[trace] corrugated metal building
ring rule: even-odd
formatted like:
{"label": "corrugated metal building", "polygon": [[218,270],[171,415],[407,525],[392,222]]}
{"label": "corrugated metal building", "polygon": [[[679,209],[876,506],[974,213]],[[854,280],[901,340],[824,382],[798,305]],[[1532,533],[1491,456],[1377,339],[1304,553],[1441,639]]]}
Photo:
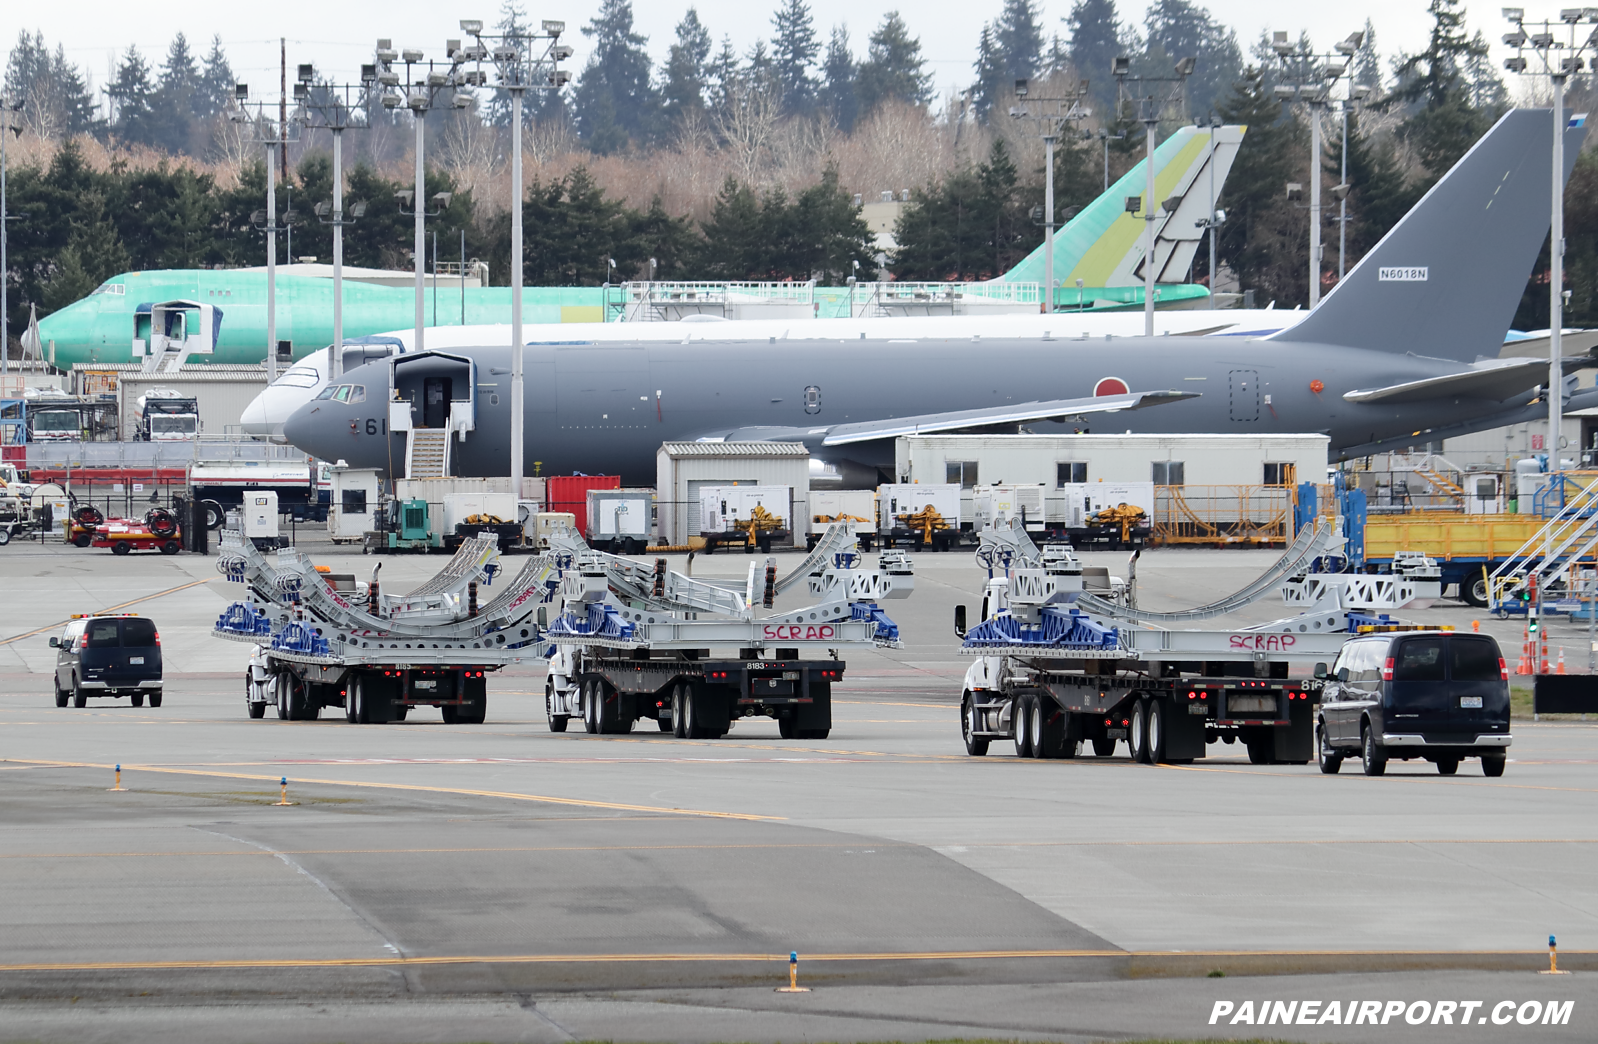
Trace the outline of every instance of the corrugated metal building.
{"label": "corrugated metal building", "polygon": [[742,485],[790,486],[793,491],[793,519],[808,519],[809,452],[803,444],[792,442],[667,442],[657,452],[657,515],[660,541],[665,544],[679,546],[687,544],[689,537],[700,534],[700,490],[707,486]]}
{"label": "corrugated metal building", "polygon": [[[75,366],[74,370],[92,371],[103,387],[107,374],[115,371],[122,439],[133,440],[137,436],[140,418],[138,399],[152,388],[170,388],[185,397],[194,397],[198,402],[201,432],[207,435],[237,434],[242,412],[267,385],[267,373],[261,365],[204,364],[183,366],[178,373],[144,373],[138,364]],[[75,383],[89,379],[74,373]]]}

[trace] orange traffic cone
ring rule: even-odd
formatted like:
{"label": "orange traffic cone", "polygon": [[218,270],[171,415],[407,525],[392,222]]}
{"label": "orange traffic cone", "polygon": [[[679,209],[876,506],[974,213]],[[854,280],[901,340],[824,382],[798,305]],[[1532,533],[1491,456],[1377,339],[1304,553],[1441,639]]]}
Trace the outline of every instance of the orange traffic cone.
{"label": "orange traffic cone", "polygon": [[1529,675],[1534,673],[1532,646],[1532,640],[1530,635],[1528,622],[1523,628],[1523,638],[1521,654],[1517,663],[1516,675]]}
{"label": "orange traffic cone", "polygon": [[1542,630],[1540,644],[1538,649],[1537,670],[1537,674],[1545,674],[1549,673],[1549,664],[1547,632]]}
{"label": "orange traffic cone", "polygon": [[1567,674],[1566,667],[1564,650],[1561,646],[1559,649],[1556,672],[1559,676]]}

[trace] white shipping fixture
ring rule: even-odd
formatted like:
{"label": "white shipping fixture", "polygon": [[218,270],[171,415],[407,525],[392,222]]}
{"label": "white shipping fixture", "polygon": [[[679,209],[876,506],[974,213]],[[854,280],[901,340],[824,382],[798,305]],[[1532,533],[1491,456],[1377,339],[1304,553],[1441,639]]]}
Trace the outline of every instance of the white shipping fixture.
{"label": "white shipping fixture", "polygon": [[706,530],[700,516],[705,488],[728,486],[790,487],[793,493],[792,514],[784,513],[786,518],[807,518],[810,474],[809,450],[798,442],[707,442],[665,442],[657,452],[656,510],[658,538],[661,545],[684,546]]}
{"label": "white shipping fixture", "polygon": [[951,528],[959,528],[962,521],[962,490],[960,484],[946,483],[898,483],[879,486],[877,493],[878,517],[878,531],[886,535],[898,522],[899,516],[918,513],[926,506],[932,506]]}
{"label": "white shipping fixture", "polygon": [[654,495],[652,490],[626,489],[594,490],[587,490],[587,540],[610,540],[618,537],[647,539],[651,533]]}
{"label": "white shipping fixture", "polygon": [[1155,503],[1155,484],[1151,482],[1107,482],[1066,484],[1051,494],[1050,500],[1060,499],[1061,517],[1055,519],[1051,510],[1050,521],[1058,521],[1069,527],[1078,528],[1087,524],[1087,520],[1100,511],[1125,503],[1142,509],[1149,518],[1153,518]]}
{"label": "white shipping fixture", "polygon": [[1008,527],[1013,519],[1021,519],[1028,529],[1042,530],[1045,520],[1045,486],[1041,483],[1028,484],[976,486],[973,492],[973,525],[979,530],[989,526]]}
{"label": "white shipping fixture", "polygon": [[496,517],[504,522],[516,522],[518,518],[517,501],[513,494],[506,492],[476,492],[472,493],[446,493],[443,498],[444,532],[453,532],[456,526],[477,515],[488,515]]}
{"label": "white shipping fixture", "polygon": [[334,466],[331,471],[331,488],[328,515],[328,536],[334,543],[350,543],[362,541],[365,533],[372,530],[381,487],[378,469],[356,469]]}
{"label": "white shipping fixture", "polygon": [[1267,465],[1291,465],[1294,482],[1325,482],[1329,438],[1318,434],[1250,435],[1181,434],[1063,434],[1059,435],[915,435],[896,439],[896,472],[902,482],[945,483],[950,463],[975,464],[975,482],[967,469],[964,481],[974,484],[1045,484],[1052,500],[1062,484],[1071,484],[1074,477],[1062,464],[1085,465],[1087,483],[1134,483],[1154,481],[1153,462],[1181,462],[1185,486],[1258,486],[1265,483]]}
{"label": "white shipping fixture", "polygon": [[757,506],[779,520],[782,528],[791,529],[789,523],[792,517],[792,488],[787,486],[738,486],[705,487],[701,491],[701,534],[725,533],[735,531],[737,522],[749,519]]}
{"label": "white shipping fixture", "polygon": [[279,535],[279,522],[278,497],[276,491],[252,491],[245,494],[243,508],[243,535],[250,539],[277,539]]}
{"label": "white shipping fixture", "polygon": [[824,517],[836,519],[840,516],[848,516],[859,521],[850,521],[851,533],[875,533],[876,523],[876,492],[869,490],[849,490],[829,491],[811,490],[809,496],[810,534],[818,534],[825,530],[831,523],[819,521]]}
{"label": "white shipping fixture", "polygon": [[524,534],[527,539],[534,542],[541,548],[548,548],[550,538],[555,532],[563,530],[575,530],[575,514],[570,512],[538,512],[531,519],[531,530],[524,526]]}

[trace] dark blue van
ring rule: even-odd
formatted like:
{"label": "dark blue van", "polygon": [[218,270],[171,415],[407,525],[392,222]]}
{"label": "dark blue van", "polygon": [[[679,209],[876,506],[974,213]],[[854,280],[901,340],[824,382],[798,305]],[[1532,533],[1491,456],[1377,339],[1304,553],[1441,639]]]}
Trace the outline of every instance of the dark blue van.
{"label": "dark blue van", "polygon": [[163,667],[159,633],[153,621],[133,615],[78,616],[69,622],[60,636],[50,638],[50,645],[58,650],[54,684],[56,707],[65,707],[70,698],[75,707],[84,708],[89,697],[129,697],[133,706],[142,707],[147,696],[152,707],[161,707],[163,690]]}
{"label": "dark blue van", "polygon": [[1423,759],[1434,762],[1442,775],[1454,774],[1462,758],[1480,757],[1484,776],[1501,776],[1511,741],[1508,669],[1495,640],[1488,635],[1427,631],[1362,636],[1345,644],[1331,672],[1318,663],[1315,676],[1325,679],[1316,729],[1320,767],[1327,774],[1336,773],[1345,757],[1361,757],[1365,775],[1382,776],[1389,759]]}

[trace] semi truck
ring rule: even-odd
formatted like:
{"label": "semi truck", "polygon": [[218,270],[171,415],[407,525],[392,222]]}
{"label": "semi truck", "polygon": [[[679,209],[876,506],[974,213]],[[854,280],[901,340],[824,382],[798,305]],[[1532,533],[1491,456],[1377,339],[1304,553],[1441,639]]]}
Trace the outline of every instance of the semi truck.
{"label": "semi truck", "polygon": [[193,439],[201,430],[197,398],[187,397],[172,389],[152,388],[135,401],[140,415],[136,441],[180,441]]}

